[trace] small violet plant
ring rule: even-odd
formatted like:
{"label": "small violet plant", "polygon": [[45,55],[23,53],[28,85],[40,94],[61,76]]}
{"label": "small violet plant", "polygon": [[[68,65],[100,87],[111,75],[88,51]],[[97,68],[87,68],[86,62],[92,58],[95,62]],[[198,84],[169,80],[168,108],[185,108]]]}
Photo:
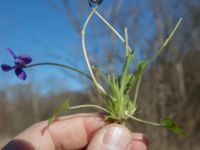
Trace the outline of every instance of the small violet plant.
{"label": "small violet plant", "polygon": [[[182,18],[178,21],[174,28],[160,48],[156,52],[153,56],[145,60],[138,62],[134,54],[133,50],[129,47],[128,40],[128,35],[127,28],[124,29],[124,37],[108,22],[104,19],[102,15],[97,11],[97,7],[101,4],[103,0],[88,0],[89,4],[92,9],[86,20],[82,29],[82,43],[83,51],[87,66],[89,70],[90,76],[82,71],[72,67],[65,65],[56,63],[48,62],[33,64],[29,64],[32,62],[32,58],[26,55],[16,56],[12,50],[8,48],[9,53],[13,56],[14,60],[14,67],[6,64],[2,64],[1,67],[3,71],[7,72],[14,69],[16,74],[19,79],[24,80],[26,79],[26,74],[23,69],[43,65],[51,65],[65,68],[76,72],[84,76],[92,81],[103,101],[103,106],[98,105],[88,104],[76,106],[70,106],[68,100],[67,100],[60,104],[53,114],[49,119],[49,125],[53,122],[58,115],[65,110],[69,109],[89,108],[93,108],[98,109],[105,112],[104,118],[107,123],[112,123],[125,124],[128,119],[132,119],[139,122],[151,125],[160,127],[164,127],[171,130],[180,135],[186,135],[186,132],[172,120],[167,118],[163,119],[158,123],[147,121],[136,117],[136,112],[138,108],[138,95],[141,82],[144,73],[146,69],[152,61],[154,61],[167,45],[180,25]],[[87,51],[85,43],[85,32],[88,24],[94,14],[96,14],[99,18],[121,41],[124,45],[125,49],[125,62],[120,77],[113,74],[105,74],[97,67],[91,65],[88,58]],[[99,82],[98,82],[94,75],[94,72],[98,73],[107,83],[108,87],[107,91]],[[132,61],[135,65],[135,72],[129,72],[129,67]],[[134,93],[134,98],[130,97],[130,92],[133,86],[135,90]]]}

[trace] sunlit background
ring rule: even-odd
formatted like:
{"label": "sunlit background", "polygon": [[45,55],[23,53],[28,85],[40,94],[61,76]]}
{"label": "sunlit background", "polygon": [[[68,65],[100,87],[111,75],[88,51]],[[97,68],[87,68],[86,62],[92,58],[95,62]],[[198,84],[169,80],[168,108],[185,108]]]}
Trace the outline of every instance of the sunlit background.
{"label": "sunlit background", "polygon": [[[188,135],[185,137],[180,137],[164,129],[159,129],[130,121],[128,125],[132,130],[145,133],[149,137],[152,150],[174,150],[179,149],[186,150],[190,149],[195,150],[199,149],[200,133],[200,106],[199,102],[200,96],[200,70],[199,66],[200,62],[200,0],[175,0],[171,1],[167,0],[146,0],[140,1],[134,0],[130,1],[118,0],[105,0],[98,10],[124,37],[124,27],[128,28],[130,46],[134,49],[137,58],[140,61],[153,55],[156,51],[163,43],[165,39],[169,34],[180,17],[183,17],[183,22],[165,51],[146,72],[142,85],[139,98],[139,105],[138,116],[145,119],[153,121],[158,121],[162,118],[167,117],[174,119],[187,131]],[[88,4],[88,0],[0,0],[0,64],[4,63],[13,65],[13,58],[5,48],[11,48],[17,55],[26,54],[32,57],[33,63],[48,62],[60,63],[74,67],[88,73],[81,46],[81,29],[88,14],[91,10]],[[55,107],[61,102],[66,99],[70,99],[70,103],[73,105],[88,103],[100,103],[97,99],[96,92],[90,81],[73,72],[58,67],[46,66],[39,66],[25,69],[27,76],[27,80],[23,81],[17,78],[13,70],[6,73],[0,70],[0,147],[4,145],[7,141],[32,124],[38,121],[47,119],[52,113]],[[94,16],[87,29],[86,34],[86,45],[88,49],[91,63],[99,67],[105,72],[110,73],[120,74],[124,60],[124,46],[120,41],[101,21],[97,16]],[[134,66],[131,66],[130,72],[134,70]],[[68,115],[73,112],[67,112]],[[90,110],[82,110],[86,112]]]}

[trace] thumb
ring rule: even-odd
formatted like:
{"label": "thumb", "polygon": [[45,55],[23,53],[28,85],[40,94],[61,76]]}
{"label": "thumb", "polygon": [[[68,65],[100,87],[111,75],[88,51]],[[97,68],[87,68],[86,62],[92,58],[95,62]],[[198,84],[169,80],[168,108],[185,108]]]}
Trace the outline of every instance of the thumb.
{"label": "thumb", "polygon": [[87,148],[87,150],[126,150],[130,149],[132,141],[132,136],[130,131],[125,127],[121,125],[115,124],[111,124],[109,125],[108,125],[99,130],[94,136],[90,142]]}

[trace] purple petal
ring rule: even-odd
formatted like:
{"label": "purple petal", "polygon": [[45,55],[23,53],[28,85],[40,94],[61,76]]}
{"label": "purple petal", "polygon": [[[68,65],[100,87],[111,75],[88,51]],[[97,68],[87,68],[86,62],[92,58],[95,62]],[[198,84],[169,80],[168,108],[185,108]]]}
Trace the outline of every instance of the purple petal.
{"label": "purple petal", "polygon": [[15,68],[15,72],[18,78],[22,79],[20,80],[25,80],[26,78],[26,74],[21,68],[17,68],[16,70]]}
{"label": "purple petal", "polygon": [[21,55],[16,58],[23,60],[25,63],[26,64],[28,64],[32,62],[32,58],[26,55]]}
{"label": "purple petal", "polygon": [[24,67],[26,65],[24,60],[17,57],[15,60],[15,64],[20,67]]}
{"label": "purple petal", "polygon": [[7,48],[7,49],[11,55],[15,58],[16,58],[16,56],[14,52],[9,48]]}
{"label": "purple petal", "polygon": [[1,67],[2,70],[6,72],[10,71],[10,70],[14,68],[6,64],[2,64]]}

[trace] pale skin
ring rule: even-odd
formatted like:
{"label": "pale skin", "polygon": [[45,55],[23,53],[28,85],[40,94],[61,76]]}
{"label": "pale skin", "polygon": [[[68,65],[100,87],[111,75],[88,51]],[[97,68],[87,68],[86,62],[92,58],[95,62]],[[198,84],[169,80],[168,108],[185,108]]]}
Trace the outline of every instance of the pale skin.
{"label": "pale skin", "polygon": [[139,133],[132,133],[125,127],[121,125],[115,124],[106,125],[101,115],[96,113],[89,113],[87,114],[79,114],[61,117],[54,121],[48,128],[48,122],[44,121],[37,123],[33,125],[18,135],[3,148],[3,150],[14,150],[18,149],[23,150],[110,150],[114,149],[119,150],[148,150],[148,140],[143,134]]}

